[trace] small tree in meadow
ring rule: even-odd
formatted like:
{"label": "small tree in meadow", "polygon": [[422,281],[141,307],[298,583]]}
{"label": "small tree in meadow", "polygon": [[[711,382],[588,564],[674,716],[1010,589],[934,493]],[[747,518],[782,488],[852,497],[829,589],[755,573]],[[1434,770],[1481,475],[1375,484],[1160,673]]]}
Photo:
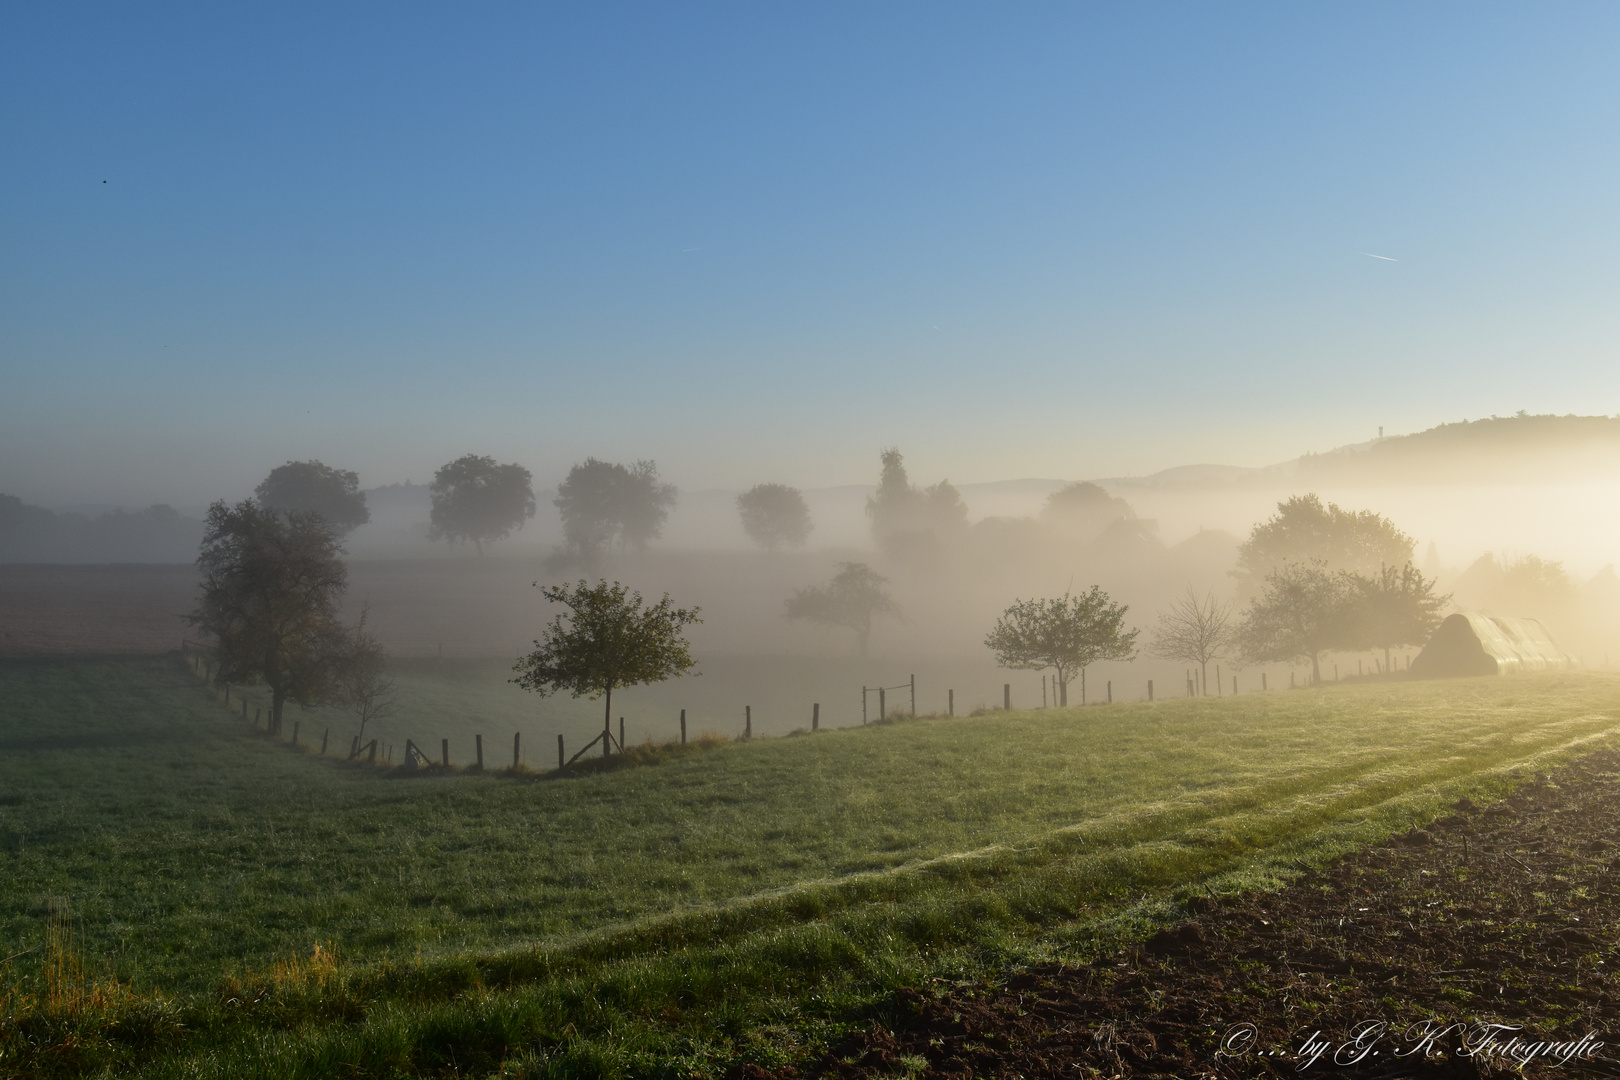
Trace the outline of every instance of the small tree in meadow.
{"label": "small tree in meadow", "polygon": [[758,545],[772,552],[781,546],[803,546],[813,528],[807,503],[798,489],[778,483],[765,483],[757,485],[737,498],[736,502],[744,531]]}
{"label": "small tree in meadow", "polygon": [[1423,644],[1443,620],[1441,613],[1451,599],[1450,594],[1435,596],[1433,579],[1427,578],[1408,562],[1399,570],[1385,565],[1376,576],[1357,575],[1353,580],[1354,632],[1360,646],[1384,650],[1384,672],[1389,672],[1391,650],[1396,647]]}
{"label": "small tree in meadow", "polygon": [[387,656],[381,644],[367,629],[369,610],[363,610],[359,622],[349,634],[343,662],[340,666],[336,680],[336,701],[359,720],[358,742],[363,743],[368,723],[395,715],[398,703],[394,683],[386,675]]}
{"label": "small tree in meadow", "polygon": [[1060,598],[1017,601],[1004,612],[985,641],[1001,667],[1028,670],[1054,669],[1059,705],[1067,705],[1067,685],[1093,663],[1106,660],[1132,660],[1138,630],[1123,628],[1128,607],[1115,603],[1096,585],[1079,596],[1067,594]]}
{"label": "small tree in meadow", "polygon": [[1148,650],[1160,658],[1182,661],[1199,666],[1202,684],[1207,695],[1207,666],[1227,656],[1235,646],[1231,605],[1216,599],[1213,591],[1201,598],[1190,587],[1184,599],[1173,604],[1168,612],[1161,613]]}
{"label": "small tree in meadow", "polygon": [[644,606],[642,596],[623,585],[600,580],[594,587],[581,580],[574,586],[541,586],[545,600],[564,605],[569,611],[557,615],[535,643],[535,650],[517,662],[515,684],[543,695],[567,690],[574,698],[605,698],[603,756],[611,751],[611,696],[614,689],[657,682],[684,674],[696,665],[682,628],[701,622],[698,609],[676,609],[667,593],[656,605]]}
{"label": "small tree in meadow", "polygon": [[843,561],[839,572],[826,586],[815,586],[798,590],[785,601],[786,617],[852,629],[857,633],[859,654],[866,655],[873,618],[880,616],[900,617],[900,610],[884,587],[888,580],[863,563]]}
{"label": "small tree in meadow", "polygon": [[1320,683],[1320,655],[1329,649],[1353,647],[1355,638],[1355,607],[1354,576],[1329,570],[1320,559],[1303,563],[1285,563],[1265,576],[1262,592],[1252,602],[1239,625],[1237,636],[1242,656],[1252,662],[1283,662],[1308,661],[1311,667],[1313,683]]}

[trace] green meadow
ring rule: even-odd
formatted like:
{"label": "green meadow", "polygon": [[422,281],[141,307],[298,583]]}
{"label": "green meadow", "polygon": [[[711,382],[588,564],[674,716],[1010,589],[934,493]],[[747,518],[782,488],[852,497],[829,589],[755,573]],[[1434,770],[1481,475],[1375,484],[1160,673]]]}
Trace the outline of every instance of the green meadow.
{"label": "green meadow", "polygon": [[[878,1011],[894,988],[932,978],[967,978],[1054,956],[1087,955],[1171,918],[1188,892],[1268,886],[1295,868],[1425,819],[1460,794],[1488,795],[1534,769],[1620,731],[1620,680],[1593,673],[1427,683],[1365,683],[1210,700],[1184,699],[935,719],[648,753],[644,767],[571,772],[458,771],[416,777],[346,765],[254,734],[178,658],[0,662],[0,953],[6,1018],[0,1028],[0,1075],[321,1076],[719,1074],[739,1060],[789,1061]],[[53,912],[68,911],[71,961],[48,938]]]}

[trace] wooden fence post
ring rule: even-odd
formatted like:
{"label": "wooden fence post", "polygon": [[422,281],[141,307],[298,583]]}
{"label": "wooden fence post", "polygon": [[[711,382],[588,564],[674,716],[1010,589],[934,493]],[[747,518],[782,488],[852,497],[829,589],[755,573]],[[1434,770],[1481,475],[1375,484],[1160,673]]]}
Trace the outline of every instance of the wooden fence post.
{"label": "wooden fence post", "polygon": [[442,764],[445,768],[449,768],[450,762],[448,744],[448,739],[446,738],[441,740],[442,760]]}
{"label": "wooden fence post", "polygon": [[910,706],[911,714],[914,719],[917,714],[915,692],[915,676],[913,673],[910,677]]}
{"label": "wooden fence post", "polygon": [[564,769],[565,765],[564,737],[560,732],[557,737],[558,745],[558,770]]}
{"label": "wooden fence post", "polygon": [[948,689],[948,715],[954,718],[954,689]]}
{"label": "wooden fence post", "polygon": [[686,710],[683,708],[680,713],[680,743],[684,746],[687,742],[687,729]]}
{"label": "wooden fence post", "polygon": [[751,706],[745,705],[745,726],[744,739],[751,739]]}
{"label": "wooden fence post", "polygon": [[1111,679],[1106,683],[1107,691],[1107,703],[1111,704],[1112,700]]}
{"label": "wooden fence post", "polygon": [[295,748],[299,743],[299,735],[300,721],[295,720],[293,735],[292,740],[292,744]]}
{"label": "wooden fence post", "polygon": [[247,718],[247,703],[245,697],[240,699],[242,720],[243,718],[244,722]]}
{"label": "wooden fence post", "polygon": [[481,734],[476,734],[475,740],[477,768],[481,771],[484,766],[482,743],[482,738]]}
{"label": "wooden fence post", "polygon": [[1010,683],[1008,684],[1004,684],[1004,711],[1010,711]]}
{"label": "wooden fence post", "polygon": [[878,688],[879,698],[879,718],[882,723],[886,718],[886,688]]}
{"label": "wooden fence post", "polygon": [[518,766],[520,761],[520,733],[515,731],[513,741],[513,766],[514,771]]}
{"label": "wooden fence post", "polygon": [[1262,688],[1263,691],[1267,690],[1267,677],[1265,672],[1261,672]]}
{"label": "wooden fence post", "polygon": [[328,726],[324,731],[321,746],[320,755],[324,756],[327,751],[330,729]]}
{"label": "wooden fence post", "polygon": [[812,720],[812,732],[817,732],[819,729],[819,703],[813,703]]}
{"label": "wooden fence post", "polygon": [[868,719],[868,688],[862,686],[862,725],[867,727]]}
{"label": "wooden fence post", "polygon": [[1238,677],[1234,674],[1233,687],[1233,693],[1235,697],[1239,694],[1238,683]]}
{"label": "wooden fence post", "polygon": [[618,744],[621,754],[625,749],[625,721],[623,715],[619,719],[619,733]]}
{"label": "wooden fence post", "polygon": [[1149,679],[1148,682],[1148,699],[1151,703],[1154,699],[1154,695],[1153,680]]}

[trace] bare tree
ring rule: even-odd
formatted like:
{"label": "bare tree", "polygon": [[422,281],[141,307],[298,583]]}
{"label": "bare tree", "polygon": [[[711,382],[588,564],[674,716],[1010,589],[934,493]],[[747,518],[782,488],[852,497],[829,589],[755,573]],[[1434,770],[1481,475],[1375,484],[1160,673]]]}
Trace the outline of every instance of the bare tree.
{"label": "bare tree", "polygon": [[1173,604],[1169,611],[1160,613],[1149,647],[1149,653],[1161,658],[1182,661],[1199,666],[1202,692],[1207,696],[1207,668],[1209,664],[1229,656],[1235,648],[1235,628],[1230,604],[1217,599],[1212,591],[1202,598],[1189,586],[1186,598]]}
{"label": "bare tree", "polygon": [[360,721],[357,745],[363,744],[367,723],[394,715],[398,704],[394,684],[386,675],[386,655],[381,643],[365,629],[370,609],[363,609],[359,622],[352,632],[338,677],[338,701]]}

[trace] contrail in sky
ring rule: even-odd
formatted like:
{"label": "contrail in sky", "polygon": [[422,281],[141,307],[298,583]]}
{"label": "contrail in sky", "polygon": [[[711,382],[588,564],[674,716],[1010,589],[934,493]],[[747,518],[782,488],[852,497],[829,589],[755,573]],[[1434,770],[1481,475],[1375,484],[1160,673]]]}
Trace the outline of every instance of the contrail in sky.
{"label": "contrail in sky", "polygon": [[1366,256],[1387,261],[1400,261],[1396,259],[1371,253],[1367,253],[1363,252],[1362,254]]}

